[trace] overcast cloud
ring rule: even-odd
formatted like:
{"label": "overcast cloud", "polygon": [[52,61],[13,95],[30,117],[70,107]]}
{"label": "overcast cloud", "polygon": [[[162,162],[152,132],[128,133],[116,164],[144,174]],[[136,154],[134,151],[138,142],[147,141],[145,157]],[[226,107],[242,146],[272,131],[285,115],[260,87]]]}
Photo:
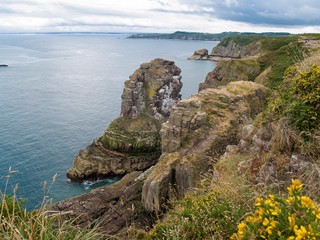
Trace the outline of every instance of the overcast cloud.
{"label": "overcast cloud", "polygon": [[320,32],[320,1],[316,0],[270,0],[266,1],[246,0],[0,0],[0,32],[45,32],[68,31],[147,32],[172,32],[178,30],[204,32],[243,31],[253,31],[257,32],[268,31],[286,31],[294,33],[311,32]]}

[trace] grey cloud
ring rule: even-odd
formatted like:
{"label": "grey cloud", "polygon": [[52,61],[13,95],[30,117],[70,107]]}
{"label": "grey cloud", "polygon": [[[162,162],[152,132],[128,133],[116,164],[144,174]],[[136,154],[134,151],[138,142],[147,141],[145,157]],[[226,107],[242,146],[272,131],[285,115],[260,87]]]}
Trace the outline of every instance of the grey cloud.
{"label": "grey cloud", "polygon": [[246,0],[240,0],[226,1],[216,0],[200,1],[180,0],[181,4],[185,4],[206,7],[211,7],[215,10],[212,16],[219,19],[228,20],[253,24],[278,25],[288,26],[293,25],[299,25],[303,26],[312,25],[320,25],[320,1],[316,0],[270,0],[266,1]]}

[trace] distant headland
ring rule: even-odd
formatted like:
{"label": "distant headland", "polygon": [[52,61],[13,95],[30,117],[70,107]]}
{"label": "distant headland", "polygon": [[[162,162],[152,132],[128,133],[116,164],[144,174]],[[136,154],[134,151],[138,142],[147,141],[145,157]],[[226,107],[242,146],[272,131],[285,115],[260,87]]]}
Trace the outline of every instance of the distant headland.
{"label": "distant headland", "polygon": [[179,31],[177,31],[173,33],[140,33],[129,36],[128,38],[137,39],[163,39],[184,40],[193,40],[214,41],[220,41],[226,37],[231,37],[244,35],[261,36],[285,36],[290,35],[290,33],[284,32],[265,32],[261,33],[247,32],[233,32],[211,33],[189,32]]}

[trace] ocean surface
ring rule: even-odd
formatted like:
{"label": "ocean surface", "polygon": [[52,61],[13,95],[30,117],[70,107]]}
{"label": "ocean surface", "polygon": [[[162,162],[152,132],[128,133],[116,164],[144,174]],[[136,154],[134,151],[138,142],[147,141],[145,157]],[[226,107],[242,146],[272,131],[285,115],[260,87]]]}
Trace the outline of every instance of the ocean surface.
{"label": "ocean surface", "polygon": [[[111,121],[120,115],[121,96],[124,82],[142,63],[159,57],[174,61],[182,70],[182,80],[184,85],[182,92],[183,98],[187,98],[192,94],[197,92],[199,83],[204,81],[206,74],[214,68],[215,63],[207,61],[187,61],[187,57],[192,55],[194,50],[206,47],[210,51],[218,42],[138,39],[125,39],[126,35],[121,34],[101,35],[55,35],[51,34],[35,35],[0,35],[0,64],[8,64],[9,68],[0,68],[0,186],[1,192],[12,193],[14,187],[19,182],[18,196],[27,200],[26,207],[30,209],[38,207],[45,196],[51,197],[54,202],[86,192],[95,187],[115,181],[111,179],[93,183],[71,183],[65,176],[67,169],[72,166],[72,161],[78,151],[91,143],[93,139],[101,135]],[[51,187],[52,177],[57,173],[55,182]],[[47,190],[43,189],[44,181],[47,181]]]}

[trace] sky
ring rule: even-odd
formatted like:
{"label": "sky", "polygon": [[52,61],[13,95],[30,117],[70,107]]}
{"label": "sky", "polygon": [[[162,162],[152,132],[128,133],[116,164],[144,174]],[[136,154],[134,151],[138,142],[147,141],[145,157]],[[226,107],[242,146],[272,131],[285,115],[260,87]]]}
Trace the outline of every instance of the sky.
{"label": "sky", "polygon": [[227,31],[254,32],[284,32],[299,33],[320,32],[320,0],[314,0],[189,0],[0,0],[0,33],[25,32],[163,32],[168,33],[176,31],[186,31],[216,33]]}

